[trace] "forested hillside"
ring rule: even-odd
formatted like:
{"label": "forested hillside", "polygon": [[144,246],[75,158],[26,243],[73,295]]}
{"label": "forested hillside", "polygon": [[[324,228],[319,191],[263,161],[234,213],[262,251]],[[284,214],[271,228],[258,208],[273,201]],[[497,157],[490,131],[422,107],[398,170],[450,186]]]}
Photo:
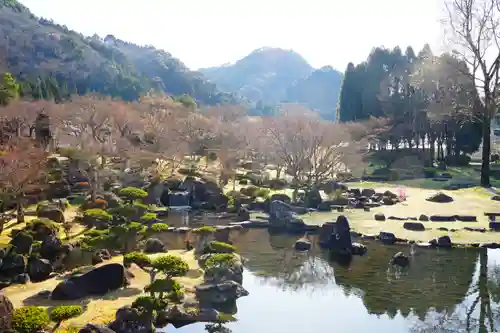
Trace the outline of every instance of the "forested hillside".
{"label": "forested hillside", "polygon": [[253,51],[245,57],[230,65],[208,68],[199,70],[209,79],[216,84],[221,90],[236,93],[258,103],[257,112],[264,109],[264,113],[268,113],[265,108],[285,102],[290,103],[300,103],[319,112],[323,118],[333,120],[335,116],[335,111],[339,94],[342,74],[330,67],[326,67],[316,70],[300,55],[294,51],[275,48],[262,48]]}
{"label": "forested hillside", "polygon": [[198,103],[209,104],[240,102],[233,94],[219,92],[214,84],[207,82],[201,73],[191,71],[180,61],[167,52],[150,46],[140,46],[122,41],[112,36],[108,36],[103,39],[98,36],[86,37],[54,22],[34,16],[25,6],[14,0],[0,0],[0,42],[1,58],[8,60],[3,64],[18,80],[23,82],[23,94],[39,98],[50,96],[57,100],[74,93],[98,92],[107,95],[121,97],[127,100],[137,99],[140,95],[152,89],[161,90],[173,95],[191,95]]}

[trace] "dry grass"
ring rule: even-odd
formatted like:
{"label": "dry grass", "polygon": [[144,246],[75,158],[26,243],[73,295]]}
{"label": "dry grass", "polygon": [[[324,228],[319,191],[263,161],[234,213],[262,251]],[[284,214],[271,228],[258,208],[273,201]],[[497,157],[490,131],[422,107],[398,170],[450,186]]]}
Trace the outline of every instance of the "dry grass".
{"label": "dry grass", "polygon": [[[55,277],[39,283],[30,283],[26,285],[14,285],[7,288],[3,289],[3,293],[11,300],[15,308],[30,305],[34,305],[49,308],[59,305],[73,305],[78,304],[83,306],[85,311],[81,316],[63,322],[59,330],[61,331],[69,327],[81,327],[88,323],[103,324],[108,323],[113,320],[117,309],[126,305],[130,305],[135,299],[143,293],[143,289],[149,282],[149,275],[133,264],[129,271],[134,275],[129,286],[125,288],[111,292],[101,297],[90,297],[75,301],[61,302],[35,298],[34,295],[44,290],[52,290],[62,281],[61,277]],[[193,251],[173,250],[167,253],[182,257],[189,264],[190,270],[186,277],[176,279],[184,286],[186,295],[192,293],[195,285],[201,283],[203,274],[194,256]],[[95,267],[111,263],[121,263],[123,259],[122,255],[107,261]],[[91,266],[86,269],[92,269]]]}
{"label": "dry grass", "polygon": [[[64,212],[65,220],[70,222],[72,226],[70,234],[77,237],[81,236],[82,233],[85,228],[81,224],[77,223],[71,223],[75,218],[78,215],[79,211],[77,206],[72,206]],[[13,219],[5,224],[4,229],[0,235],[0,244],[8,244],[11,239],[10,234],[13,229],[22,229],[26,227],[26,223],[17,223],[17,219]],[[64,240],[66,236],[61,224],[58,237]],[[30,215],[25,216],[25,221],[28,222],[38,217]],[[74,236],[70,238],[75,238]]]}
{"label": "dry grass", "polygon": [[[432,203],[425,200],[437,191],[431,190],[407,187],[406,191],[408,196],[406,201],[392,206],[385,206],[374,208],[369,212],[358,209],[347,210],[343,213],[333,212],[317,212],[300,216],[307,224],[320,225],[329,221],[335,221],[338,216],[342,214],[348,217],[352,229],[357,232],[368,235],[377,235],[380,231],[391,232],[401,238],[418,241],[428,241],[438,236],[449,235],[455,243],[475,243],[496,242],[500,241],[500,233],[488,231],[484,233],[463,230],[464,227],[480,227],[488,229],[488,220],[484,212],[500,212],[500,204],[490,199],[492,195],[482,188],[473,188],[454,191],[441,191],[455,198],[453,203]],[[384,222],[375,221],[373,215],[378,212],[383,212],[386,217],[393,216],[402,218],[411,217],[417,217],[421,214],[429,215],[476,215],[478,222],[422,222],[427,229],[423,231],[410,231],[403,228],[404,221],[388,220]],[[355,184],[348,184],[352,187],[367,187],[373,188],[378,192],[389,190],[395,191],[395,186],[388,186],[375,183],[363,183],[359,186]],[[436,230],[441,227],[458,230],[454,232]],[[260,216],[265,215],[259,212]]]}

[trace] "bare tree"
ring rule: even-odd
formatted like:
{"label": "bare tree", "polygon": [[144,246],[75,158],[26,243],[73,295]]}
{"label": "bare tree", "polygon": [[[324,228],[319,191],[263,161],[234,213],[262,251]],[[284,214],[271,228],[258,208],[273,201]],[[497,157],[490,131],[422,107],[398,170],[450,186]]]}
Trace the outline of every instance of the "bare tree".
{"label": "bare tree", "polygon": [[497,109],[497,103],[499,84],[500,58],[500,0],[450,0],[445,3],[448,15],[446,21],[451,42],[455,47],[453,54],[466,62],[470,68],[469,74],[472,78],[481,97],[477,107],[482,110],[483,134],[482,163],[481,172],[481,186],[490,187],[491,122],[492,118]]}

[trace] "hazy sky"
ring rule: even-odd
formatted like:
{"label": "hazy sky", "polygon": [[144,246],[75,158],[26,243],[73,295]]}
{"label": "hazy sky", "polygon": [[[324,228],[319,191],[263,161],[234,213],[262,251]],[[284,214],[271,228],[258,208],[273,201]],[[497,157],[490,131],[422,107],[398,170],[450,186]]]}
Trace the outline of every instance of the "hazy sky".
{"label": "hazy sky", "polygon": [[441,0],[206,0],[88,0],[84,1],[66,0],[20,0],[37,15],[52,19],[86,35],[98,34],[102,37],[111,33],[118,38],[140,44],[150,44],[170,52],[192,69],[218,65],[238,60],[253,50],[265,46],[278,47],[295,50],[302,55],[315,67],[330,65],[342,72],[349,61],[356,63],[363,61],[374,46],[394,47],[399,44],[403,50],[408,45],[412,45],[416,53],[427,41],[437,54],[443,41],[441,26],[438,21],[442,17]]}

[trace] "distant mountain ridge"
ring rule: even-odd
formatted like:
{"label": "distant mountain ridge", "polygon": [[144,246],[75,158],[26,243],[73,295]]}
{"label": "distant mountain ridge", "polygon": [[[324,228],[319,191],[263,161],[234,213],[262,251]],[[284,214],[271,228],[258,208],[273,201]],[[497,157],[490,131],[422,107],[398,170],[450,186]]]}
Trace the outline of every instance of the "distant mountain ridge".
{"label": "distant mountain ridge", "polygon": [[172,95],[189,95],[200,104],[241,103],[235,94],[219,92],[215,84],[208,82],[201,73],[189,70],[182,62],[167,52],[150,46],[141,46],[123,41],[111,35],[102,38],[96,35],[89,37],[84,36],[50,20],[36,17],[29,9],[15,0],[0,0],[0,51],[5,51],[7,58],[7,69],[18,79],[31,82],[30,86],[45,91],[47,87],[38,87],[48,77],[55,80],[57,85],[72,93],[96,92],[129,100],[133,100],[152,89],[161,90]]}
{"label": "distant mountain ridge", "polygon": [[316,70],[299,54],[292,50],[286,50],[278,48],[265,47],[255,50],[245,57],[237,61],[233,64],[201,69],[198,70],[202,73],[222,91],[236,93],[250,100],[269,105],[274,105],[282,103],[300,103],[319,112],[324,119],[335,120],[336,108],[343,74],[328,66]]}

